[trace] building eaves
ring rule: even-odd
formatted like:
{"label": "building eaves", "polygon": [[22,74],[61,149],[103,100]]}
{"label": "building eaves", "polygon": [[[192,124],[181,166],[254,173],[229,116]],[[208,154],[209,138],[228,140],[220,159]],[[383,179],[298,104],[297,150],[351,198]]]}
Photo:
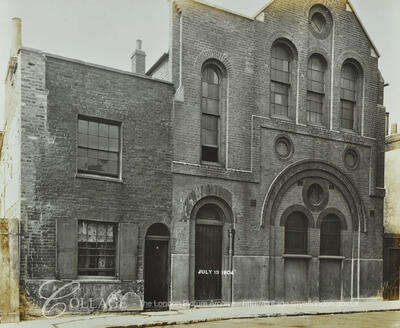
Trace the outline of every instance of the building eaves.
{"label": "building eaves", "polygon": [[76,59],[66,57],[45,52],[35,49],[24,47],[22,47],[21,50],[24,51],[32,52],[40,54],[46,57],[52,58],[82,65],[86,66],[116,73],[130,76],[148,80],[156,82],[161,83],[172,85],[172,83],[164,80],[158,79],[153,78],[146,75],[139,74],[126,71],[109,67],[88,62]]}
{"label": "building eaves", "polygon": [[192,0],[193,2],[201,4],[209,7],[221,11],[237,16],[253,21],[254,21],[254,18],[234,11],[228,9],[208,2],[203,0]]}

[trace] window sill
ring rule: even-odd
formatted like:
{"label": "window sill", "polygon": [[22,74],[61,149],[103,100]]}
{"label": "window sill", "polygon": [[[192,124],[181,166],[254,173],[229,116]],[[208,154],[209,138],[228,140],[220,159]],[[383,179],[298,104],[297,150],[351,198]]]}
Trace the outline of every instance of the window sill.
{"label": "window sill", "polygon": [[293,121],[290,117],[281,115],[277,115],[273,114],[272,116],[271,114],[271,118],[287,122],[289,122],[293,123]]}
{"label": "window sill", "polygon": [[123,184],[124,183],[122,179],[120,178],[107,177],[105,176],[96,175],[81,173],[76,173],[75,178],[90,179],[104,181],[110,182],[119,183]]}
{"label": "window sill", "polygon": [[312,256],[311,255],[303,254],[283,254],[283,258],[287,258],[300,259],[312,259]]}
{"label": "window sill", "polygon": [[98,276],[78,276],[78,279],[75,281],[79,281],[81,283],[111,283],[109,284],[116,283],[121,283],[121,280],[117,279],[116,277]]}
{"label": "window sill", "polygon": [[326,255],[322,255],[318,257],[321,260],[343,260],[346,258],[343,256],[332,256]]}
{"label": "window sill", "polygon": [[222,167],[222,164],[217,162],[201,161],[201,165],[204,166],[220,167]]}

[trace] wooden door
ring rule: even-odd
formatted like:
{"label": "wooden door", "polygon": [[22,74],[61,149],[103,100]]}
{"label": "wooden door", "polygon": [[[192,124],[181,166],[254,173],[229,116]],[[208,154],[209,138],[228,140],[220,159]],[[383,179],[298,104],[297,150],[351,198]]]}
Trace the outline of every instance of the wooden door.
{"label": "wooden door", "polygon": [[222,225],[210,225],[196,224],[195,243],[195,301],[221,301],[221,279],[222,257]]}
{"label": "wooden door", "polygon": [[145,246],[145,256],[144,279],[144,292],[145,306],[148,308],[157,308],[159,309],[168,308],[168,249],[169,240],[159,240],[147,239]]}

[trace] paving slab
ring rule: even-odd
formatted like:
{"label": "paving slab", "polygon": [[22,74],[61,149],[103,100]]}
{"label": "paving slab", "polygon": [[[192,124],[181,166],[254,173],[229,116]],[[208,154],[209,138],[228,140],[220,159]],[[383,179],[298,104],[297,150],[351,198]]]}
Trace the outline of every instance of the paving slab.
{"label": "paving slab", "polygon": [[92,315],[73,315],[54,318],[36,320],[10,324],[0,324],[0,328],[117,328],[148,327],[194,323],[231,319],[252,318],[279,316],[292,316],[322,314],[337,314],[367,312],[388,311],[400,311],[400,301],[368,301],[364,302],[338,302],[316,303],[288,304],[257,305],[254,303],[244,303],[240,306],[205,308],[196,308],[173,311],[155,312],[127,313],[108,313]]}

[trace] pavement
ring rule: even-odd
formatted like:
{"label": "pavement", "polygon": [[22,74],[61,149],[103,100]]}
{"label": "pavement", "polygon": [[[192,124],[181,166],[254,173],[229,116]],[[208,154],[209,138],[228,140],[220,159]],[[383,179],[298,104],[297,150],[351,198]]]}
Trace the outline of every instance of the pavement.
{"label": "pavement", "polygon": [[107,313],[92,315],[72,315],[8,324],[0,324],[0,328],[102,328],[116,328],[151,327],[216,321],[220,320],[270,317],[283,316],[294,316],[324,314],[338,314],[368,312],[395,311],[400,311],[400,301],[365,301],[363,302],[338,302],[316,303],[288,304],[268,304],[262,305],[255,303],[244,303],[239,306],[196,308],[172,311],[156,312],[126,313]]}

